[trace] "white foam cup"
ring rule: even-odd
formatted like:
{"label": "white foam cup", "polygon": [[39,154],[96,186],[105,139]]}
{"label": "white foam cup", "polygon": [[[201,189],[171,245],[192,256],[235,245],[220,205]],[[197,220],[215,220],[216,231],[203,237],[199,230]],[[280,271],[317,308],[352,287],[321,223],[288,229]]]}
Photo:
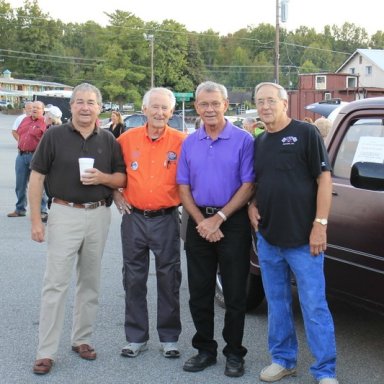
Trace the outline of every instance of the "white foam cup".
{"label": "white foam cup", "polygon": [[79,162],[80,178],[81,179],[84,174],[85,174],[87,169],[93,168],[94,163],[94,159],[92,158],[78,158]]}

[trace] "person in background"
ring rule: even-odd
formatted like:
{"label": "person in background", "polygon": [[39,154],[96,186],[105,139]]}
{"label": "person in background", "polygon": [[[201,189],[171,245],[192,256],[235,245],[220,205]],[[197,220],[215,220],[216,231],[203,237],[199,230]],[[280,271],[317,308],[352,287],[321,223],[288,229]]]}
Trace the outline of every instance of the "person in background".
{"label": "person in background", "polygon": [[316,119],[314,123],[314,124],[318,129],[320,133],[324,140],[326,138],[332,126],[332,122],[328,119],[324,117],[319,117],[321,118]]}
{"label": "person in background", "polygon": [[304,117],[304,121],[309,123],[312,124],[313,124],[313,119],[309,117]]}
{"label": "person in background", "polygon": [[43,110],[45,110],[44,119],[45,117],[45,122],[47,126],[47,129],[52,126],[59,125],[63,124],[62,123],[61,117],[62,119],[62,112],[59,107],[51,105],[48,108],[48,106]]}
{"label": "person in background", "polygon": [[31,101],[26,101],[24,104],[23,113],[16,118],[12,126],[12,134],[16,141],[18,140],[18,136],[16,131],[20,124],[23,119],[28,116],[31,116],[33,107],[33,102]]}
{"label": "person in background", "polygon": [[157,330],[161,345],[163,356],[167,358],[178,358],[180,354],[177,343],[181,330],[179,292],[181,281],[180,254],[180,229],[178,208],[180,201],[176,180],[176,170],[182,143],[186,135],[166,125],[172,115],[176,102],[174,94],[166,88],[152,88],[143,96],[143,112],[147,119],[146,125],[126,131],[117,140],[121,146],[127,171],[127,186],[122,192],[116,191],[114,195],[114,201],[122,215],[121,230],[123,258],[123,284],[125,292],[125,333],[128,344],[121,351],[121,356],[133,358],[146,349],[149,336],[149,326],[147,304],[147,283],[151,250],[155,257],[157,284]]}
{"label": "person in background", "polygon": [[[12,130],[12,133],[18,143],[18,153],[15,164],[16,182],[16,186],[15,190],[17,199],[15,210],[7,215],[9,217],[22,217],[26,216],[27,204],[27,188],[30,175],[30,165],[32,157],[46,129],[46,125],[44,121],[44,104],[40,101],[34,101],[32,104],[32,110],[31,115],[27,115],[20,123],[16,130]],[[41,219],[45,222],[48,216],[47,209],[47,198],[42,198],[40,206]]]}
{"label": "person in background", "polygon": [[261,121],[253,117],[246,117],[243,122],[243,128],[253,135],[253,137],[256,137],[263,132],[264,132],[265,128],[265,124]]}
{"label": "person in background", "polygon": [[202,123],[200,116],[199,118],[198,116],[195,120],[195,125],[194,123],[195,127],[195,130],[199,129],[201,127]]}
{"label": "person in background", "polygon": [[200,84],[196,90],[195,107],[204,124],[184,141],[177,173],[177,180],[183,207],[189,214],[185,246],[187,259],[189,291],[190,295],[189,305],[196,332],[192,339],[192,346],[199,352],[184,363],[183,370],[191,372],[200,371],[216,363],[218,345],[214,337],[214,302],[217,268],[220,268],[226,309],[223,332],[223,336],[226,344],[223,350],[226,359],[225,376],[238,377],[244,375],[244,360],[247,350],[242,344],[246,306],[246,283],[250,265],[249,252],[251,244],[251,229],[247,213],[247,203],[252,196],[254,184],[253,159],[253,137],[224,118],[229,105],[227,89],[223,85],[208,81]]}
{"label": "person in background", "polygon": [[260,120],[257,120],[256,125],[254,132],[254,136],[256,137],[262,133],[265,132],[266,126],[264,122]]}
{"label": "person in background", "polygon": [[120,112],[116,111],[112,111],[111,114],[111,123],[109,129],[110,133],[111,131],[115,137],[116,138],[118,138],[123,131],[124,127],[124,121]]}
{"label": "person in background", "polygon": [[254,136],[257,120],[256,118],[247,116],[243,121],[243,128],[252,135]]}
{"label": "person in background", "polygon": [[287,90],[275,83],[259,83],[255,89],[255,102],[260,119],[266,124],[266,132],[255,139],[255,156],[254,165],[256,177],[256,195],[248,209],[249,217],[257,235],[257,246],[263,284],[268,305],[268,344],[273,363],[260,372],[260,380],[268,382],[275,382],[286,376],[295,375],[297,362],[298,346],[292,308],[291,271],[295,278],[308,344],[315,361],[310,370],[314,378],[321,384],[337,384],[336,375],[336,349],[333,319],[326,302],[324,270],[324,253],[327,243],[327,220],[331,206],[332,192],[331,168],[323,140],[315,126],[309,123],[290,119],[287,114],[288,106]]}
{"label": "person in background", "polygon": [[[31,161],[31,177],[29,187],[29,196],[31,216],[31,237],[35,242],[45,242],[45,226],[41,224],[39,204],[45,185],[48,194],[52,201],[47,229],[47,258],[42,290],[39,329],[39,343],[33,373],[42,375],[49,373],[56,358],[65,315],[66,297],[75,265],[76,273],[76,283],[71,340],[72,350],[85,360],[96,360],[96,352],[91,345],[91,339],[98,306],[100,282],[101,260],[107,237],[111,218],[110,205],[112,201],[112,191],[117,188],[124,187],[126,183],[125,167],[119,144],[111,134],[97,127],[96,122],[101,109],[101,95],[99,89],[90,84],[84,83],[74,88],[70,101],[72,120],[65,124],[52,127],[46,131]],[[78,160],[82,157],[90,157],[94,159],[94,168],[89,169],[80,177]]]}

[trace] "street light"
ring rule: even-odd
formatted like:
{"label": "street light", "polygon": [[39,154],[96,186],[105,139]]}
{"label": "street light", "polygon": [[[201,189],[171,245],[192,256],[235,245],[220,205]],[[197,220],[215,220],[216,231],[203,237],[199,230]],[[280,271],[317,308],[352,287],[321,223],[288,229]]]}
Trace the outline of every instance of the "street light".
{"label": "street light", "polygon": [[154,86],[154,35],[144,33],[143,35],[145,40],[146,40],[150,42],[151,52],[151,88],[155,87]]}

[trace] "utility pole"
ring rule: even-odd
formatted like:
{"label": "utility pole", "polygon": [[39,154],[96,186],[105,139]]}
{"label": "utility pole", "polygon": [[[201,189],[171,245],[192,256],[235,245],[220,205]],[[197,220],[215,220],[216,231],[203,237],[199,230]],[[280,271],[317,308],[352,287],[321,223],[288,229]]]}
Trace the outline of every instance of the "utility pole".
{"label": "utility pole", "polygon": [[152,34],[145,34],[145,33],[143,34],[145,39],[146,40],[150,42],[151,54],[151,88],[155,87],[154,86],[154,35]]}
{"label": "utility pole", "polygon": [[280,32],[279,19],[280,21],[279,9],[280,3],[279,5],[280,0],[276,0],[276,20],[275,41],[275,59],[274,78],[274,82],[278,84],[279,82],[279,55],[280,57],[279,48],[279,38]]}
{"label": "utility pole", "polygon": [[287,21],[288,13],[288,4],[289,0],[276,0],[276,20],[275,43],[275,64],[274,75],[275,83],[279,83],[279,65],[280,55],[279,51],[280,35],[280,19],[282,23],[283,23]]}

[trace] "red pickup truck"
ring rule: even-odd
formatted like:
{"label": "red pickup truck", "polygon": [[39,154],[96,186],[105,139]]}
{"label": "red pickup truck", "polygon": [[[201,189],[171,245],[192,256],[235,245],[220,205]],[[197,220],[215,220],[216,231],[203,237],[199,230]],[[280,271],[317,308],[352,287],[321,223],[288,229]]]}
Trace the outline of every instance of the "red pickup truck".
{"label": "red pickup truck", "polygon": [[[328,237],[328,245],[326,253],[325,269],[327,292],[351,302],[384,313],[384,115],[384,97],[364,99],[352,102],[343,107],[335,119],[331,131],[326,140],[326,145],[332,166],[333,198],[327,233]],[[263,300],[264,295],[258,263],[256,247],[254,243],[250,251],[251,263],[247,295],[248,309],[256,308]],[[218,270],[217,279],[216,300],[224,306],[221,288],[221,278]]]}

